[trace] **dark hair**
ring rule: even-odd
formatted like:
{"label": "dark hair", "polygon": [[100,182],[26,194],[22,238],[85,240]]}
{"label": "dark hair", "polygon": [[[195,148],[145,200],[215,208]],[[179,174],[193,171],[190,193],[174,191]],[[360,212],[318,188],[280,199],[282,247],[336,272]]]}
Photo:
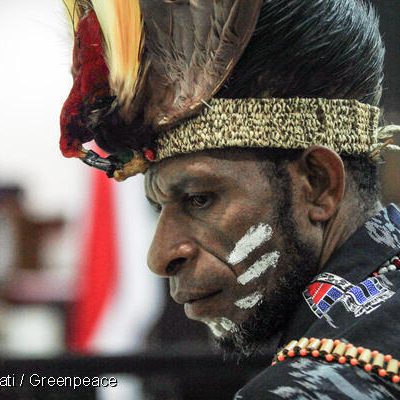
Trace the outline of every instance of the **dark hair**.
{"label": "dark hair", "polygon": [[[378,105],[381,97],[383,76],[384,47],[380,33],[378,17],[370,4],[362,0],[264,0],[258,24],[247,48],[230,78],[217,96],[231,98],[254,97],[277,97],[281,98],[300,97],[312,97],[354,99],[373,105]],[[353,180],[365,207],[372,206],[379,198],[378,175],[378,166],[365,155],[355,155],[341,154],[347,171]],[[277,165],[299,155],[299,150],[290,151],[286,150],[266,149],[264,154]]]}
{"label": "dark hair", "polygon": [[355,99],[368,104],[377,105],[381,97],[383,74],[384,48],[379,30],[379,23],[376,13],[370,4],[360,0],[264,0],[259,20],[248,46],[234,70],[230,78],[217,96],[230,98],[253,97],[313,97]]}
{"label": "dark hair", "polygon": [[352,181],[350,184],[354,183],[354,188],[357,192],[363,206],[362,212],[366,212],[375,208],[377,202],[380,201],[380,190],[379,173],[380,171],[378,163],[372,161],[368,155],[346,155],[341,156],[348,174]]}
{"label": "dark hair", "polygon": [[[348,175],[347,184],[347,190],[352,190],[355,196],[358,196],[358,204],[360,212],[363,214],[375,208],[376,204],[380,199],[379,168],[378,164],[370,159],[367,155],[356,155],[342,154],[341,157]],[[250,149],[259,161],[261,169],[271,181],[277,180],[276,185],[284,186],[288,187],[290,183],[289,175],[285,172],[287,163],[295,160],[299,158],[304,150],[296,149],[292,150],[282,149],[267,148],[265,149]]]}

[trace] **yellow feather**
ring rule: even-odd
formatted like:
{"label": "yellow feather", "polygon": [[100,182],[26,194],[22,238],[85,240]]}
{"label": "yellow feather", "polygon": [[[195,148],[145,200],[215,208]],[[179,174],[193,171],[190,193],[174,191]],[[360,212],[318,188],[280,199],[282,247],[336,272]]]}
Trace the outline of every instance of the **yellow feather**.
{"label": "yellow feather", "polygon": [[139,0],[92,0],[92,4],[100,24],[103,34],[105,42],[105,52],[110,74],[110,85],[111,89],[118,99],[123,111],[127,110],[134,96],[139,73],[140,60],[143,44],[143,25],[140,7]]}
{"label": "yellow feather", "polygon": [[63,0],[63,2],[65,6],[74,31],[76,30],[79,19],[81,16],[81,10],[78,4],[77,0]]}

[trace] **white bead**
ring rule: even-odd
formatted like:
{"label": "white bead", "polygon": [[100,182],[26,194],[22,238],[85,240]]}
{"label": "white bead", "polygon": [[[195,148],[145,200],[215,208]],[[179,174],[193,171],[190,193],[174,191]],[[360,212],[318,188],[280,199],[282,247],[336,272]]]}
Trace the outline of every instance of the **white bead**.
{"label": "white bead", "polygon": [[382,274],[384,274],[388,272],[388,268],[387,267],[383,267],[379,269],[379,273]]}
{"label": "white bead", "polygon": [[396,271],[397,269],[397,267],[395,265],[391,264],[388,266],[388,270],[391,271]]}
{"label": "white bead", "polygon": [[391,258],[390,262],[392,262],[397,259],[399,259],[399,257],[397,256],[393,256],[395,257]]}

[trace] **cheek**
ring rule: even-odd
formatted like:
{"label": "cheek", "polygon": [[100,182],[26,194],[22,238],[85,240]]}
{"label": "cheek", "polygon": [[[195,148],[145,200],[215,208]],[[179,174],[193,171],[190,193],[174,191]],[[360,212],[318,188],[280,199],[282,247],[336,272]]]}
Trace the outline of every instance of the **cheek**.
{"label": "cheek", "polygon": [[230,265],[234,266],[247,259],[250,254],[256,249],[271,238],[272,234],[272,228],[268,224],[262,223],[257,224],[259,225],[252,226],[248,229],[246,233],[237,241],[233,249],[228,256],[227,261]]}
{"label": "cheek", "polygon": [[[230,261],[239,261],[233,267],[236,273],[236,286],[233,292],[233,304],[235,309],[250,312],[264,301],[267,301],[276,289],[279,275],[285,267],[283,258],[285,257],[284,250],[280,244],[280,235],[268,224],[262,223],[250,228],[246,233],[237,243],[229,256]],[[244,249],[245,251],[237,252],[237,249]]]}
{"label": "cheek", "polygon": [[259,258],[252,264],[242,273],[238,275],[237,280],[238,284],[244,286],[257,281],[263,277],[268,271],[273,270],[277,267],[280,257],[280,252],[276,250],[264,254]]}
{"label": "cheek", "polygon": [[[276,269],[280,259],[280,253],[277,249],[274,238],[276,234],[272,226],[264,221],[273,219],[260,217],[255,219],[249,217],[249,212],[244,215],[239,215],[235,218],[230,218],[230,225],[225,218],[211,225],[207,222],[198,221],[191,231],[196,237],[203,252],[200,264],[204,267],[207,263],[205,257],[209,254],[222,261],[223,269],[215,268],[211,271],[207,268],[201,268],[202,273],[207,269],[209,273],[208,281],[217,280],[225,290],[223,295],[214,305],[214,309],[210,308],[209,315],[222,316],[238,321],[242,320],[264,299],[266,286],[268,291],[273,290],[273,279],[269,279],[271,272]],[[203,276],[202,282],[208,279]],[[223,275],[224,279],[220,279]]]}
{"label": "cheek", "polygon": [[245,286],[254,283],[265,275],[269,271],[275,269],[280,259],[280,252],[276,247],[274,239],[276,235],[272,227],[268,223],[262,222],[250,227],[240,239],[236,243],[227,257],[227,262],[235,272],[237,276],[237,283],[241,286]]}
{"label": "cheek", "polygon": [[260,223],[250,227],[240,239],[236,243],[227,257],[227,262],[231,267],[235,274],[235,279],[234,284],[230,287],[229,294],[225,300],[231,310],[229,315],[236,315],[235,320],[250,312],[260,304],[274,289],[274,277],[281,255],[279,250],[275,250],[275,245],[272,239],[274,235],[273,228],[266,223]]}
{"label": "cheek", "polygon": [[257,247],[264,241],[269,239],[271,233],[270,226],[261,222],[271,219],[269,215],[266,215],[265,207],[261,206],[253,201],[247,201],[245,203],[234,201],[220,201],[219,203],[210,215],[202,221],[197,221],[196,227],[205,242],[214,243],[218,243],[222,251],[221,255],[231,266],[239,262],[246,257],[251,250],[251,246]]}

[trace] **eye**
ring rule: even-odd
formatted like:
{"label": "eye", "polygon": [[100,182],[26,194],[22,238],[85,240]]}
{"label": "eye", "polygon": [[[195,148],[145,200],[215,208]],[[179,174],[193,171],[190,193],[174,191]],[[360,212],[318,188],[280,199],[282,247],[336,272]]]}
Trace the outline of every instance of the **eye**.
{"label": "eye", "polygon": [[212,200],[212,196],[209,194],[195,194],[193,195],[188,195],[187,197],[187,201],[192,208],[201,209],[203,209],[211,205]]}

